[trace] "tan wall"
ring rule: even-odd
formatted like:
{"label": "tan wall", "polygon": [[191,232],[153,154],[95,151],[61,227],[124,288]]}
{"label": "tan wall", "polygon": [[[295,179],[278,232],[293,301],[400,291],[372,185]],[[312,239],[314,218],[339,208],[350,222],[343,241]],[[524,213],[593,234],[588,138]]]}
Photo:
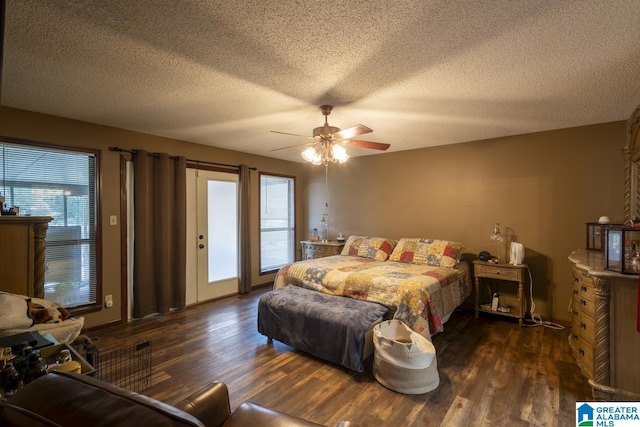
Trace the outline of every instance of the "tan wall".
{"label": "tan wall", "polygon": [[[88,327],[111,322],[120,319],[120,229],[107,224],[109,215],[120,215],[120,173],[119,154],[107,150],[109,146],[165,152],[190,158],[232,164],[245,163],[262,171],[296,176],[297,190],[296,216],[299,227],[298,241],[306,237],[325,211],[329,214],[331,236],[335,238],[336,233],[377,235],[395,238],[406,236],[450,239],[464,242],[470,255],[486,249],[495,254],[496,246],[488,238],[494,223],[499,222],[504,232],[525,245],[527,263],[532,269],[536,310],[545,318],[567,321],[571,279],[567,256],[572,250],[585,245],[585,223],[606,214],[617,222],[622,220],[624,167],[621,150],[625,143],[625,122],[619,122],[424,149],[349,159],[346,164],[329,166],[329,209],[325,208],[325,168],[289,162],[134,132],[0,107],[0,135],[46,142],[98,148],[102,150],[101,218],[104,231],[102,238],[104,294],[114,294],[115,308],[86,316]],[[255,227],[252,231],[252,283],[256,285],[273,281],[273,275],[258,276],[258,231]],[[258,192],[252,192],[252,224],[258,224]],[[258,188],[258,174],[253,172],[252,188]]]}
{"label": "tan wall", "polygon": [[120,253],[121,251],[120,226],[109,226],[109,215],[120,215],[120,154],[107,150],[111,145],[127,149],[143,149],[154,152],[166,152],[173,155],[182,155],[192,159],[231,164],[245,163],[258,169],[252,172],[252,197],[251,201],[252,221],[252,285],[273,282],[274,275],[259,276],[258,232],[259,204],[258,195],[259,181],[258,172],[265,172],[296,176],[297,199],[296,216],[297,223],[303,224],[303,201],[306,197],[304,192],[307,166],[297,163],[277,160],[259,156],[145,134],[2,107],[0,107],[0,136],[18,138],[50,143],[96,148],[101,150],[101,189],[100,210],[103,231],[102,236],[102,272],[103,294],[113,294],[115,307],[86,315],[86,323],[88,327],[109,323],[120,319],[121,307]]}
{"label": "tan wall", "polygon": [[531,267],[536,311],[545,319],[570,320],[567,309],[571,293],[571,271],[567,256],[574,250],[585,246],[585,222],[596,221],[603,214],[618,222],[623,221],[623,203],[624,165],[621,149],[626,143],[625,121],[424,149],[354,158],[344,164],[329,166],[329,209],[325,209],[325,184],[324,167],[317,167],[309,179],[310,199],[306,234],[315,226],[324,212],[329,212],[331,237],[341,231],[345,234],[375,235],[393,238],[416,237],[447,239],[463,242],[473,256],[483,249],[496,254],[498,245],[488,239],[494,223],[499,222],[503,233],[508,232],[513,239],[524,244],[527,264]]}

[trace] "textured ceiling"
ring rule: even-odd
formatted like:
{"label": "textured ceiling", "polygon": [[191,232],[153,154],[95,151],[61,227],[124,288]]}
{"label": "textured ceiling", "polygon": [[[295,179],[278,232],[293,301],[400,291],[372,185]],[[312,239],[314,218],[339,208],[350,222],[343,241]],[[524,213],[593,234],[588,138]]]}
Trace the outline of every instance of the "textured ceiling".
{"label": "textured ceiling", "polygon": [[[335,105],[328,123],[344,129],[361,122],[375,131],[359,139],[390,143],[389,152],[627,119],[640,101],[640,5],[637,0],[477,0],[473,1],[383,0],[250,0],[246,1],[164,0],[7,0],[1,105],[299,162],[301,148],[270,150],[306,142],[304,138],[272,134],[271,130],[307,135],[324,122],[318,105]],[[349,148],[351,155],[369,155],[377,151]]]}

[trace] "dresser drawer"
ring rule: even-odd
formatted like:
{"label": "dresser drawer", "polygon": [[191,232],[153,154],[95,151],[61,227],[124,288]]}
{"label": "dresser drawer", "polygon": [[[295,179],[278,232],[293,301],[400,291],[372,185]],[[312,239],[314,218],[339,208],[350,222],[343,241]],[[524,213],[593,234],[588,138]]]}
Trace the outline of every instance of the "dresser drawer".
{"label": "dresser drawer", "polygon": [[593,278],[578,269],[573,269],[573,295],[579,295],[583,298],[587,299],[594,300],[594,285]]}
{"label": "dresser drawer", "polygon": [[583,341],[589,342],[592,348],[595,341],[595,322],[593,318],[589,316],[579,314],[573,316],[572,323],[572,334],[576,335]]}
{"label": "dresser drawer", "polygon": [[573,294],[572,300],[573,308],[581,313],[591,317],[591,318],[595,318],[595,301],[586,295],[578,293],[578,295]]}
{"label": "dresser drawer", "polygon": [[580,270],[573,268],[573,287],[572,292],[574,308],[595,318],[595,302],[593,278]]}
{"label": "dresser drawer", "polygon": [[573,268],[574,283],[574,287],[579,287],[580,284],[589,287],[593,289],[594,286],[593,277],[584,271],[577,268]]}
{"label": "dresser drawer", "polygon": [[522,281],[522,269],[510,268],[506,268],[503,266],[496,266],[480,264],[475,264],[475,275],[479,277],[499,279],[503,280],[518,281]]}
{"label": "dresser drawer", "polygon": [[302,254],[303,260],[314,259],[325,257],[333,255],[337,255],[341,253],[343,246],[342,244],[315,242],[302,242]]}
{"label": "dresser drawer", "polygon": [[576,336],[572,334],[570,338],[570,346],[577,363],[584,375],[589,379],[594,379],[594,351],[593,346],[586,342],[582,341]]}
{"label": "dresser drawer", "polygon": [[315,248],[307,248],[305,252],[305,259],[313,259],[325,257],[331,255],[325,251]]}

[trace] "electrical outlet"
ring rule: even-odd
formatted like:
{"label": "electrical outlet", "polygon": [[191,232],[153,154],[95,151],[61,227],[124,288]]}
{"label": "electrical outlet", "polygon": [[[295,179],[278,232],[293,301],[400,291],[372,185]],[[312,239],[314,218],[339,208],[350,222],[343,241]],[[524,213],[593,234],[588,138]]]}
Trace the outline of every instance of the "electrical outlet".
{"label": "electrical outlet", "polygon": [[118,224],[117,215],[111,215],[110,218],[110,225],[116,225]]}
{"label": "electrical outlet", "polygon": [[111,294],[105,296],[105,306],[106,308],[110,308],[113,307],[113,299]]}

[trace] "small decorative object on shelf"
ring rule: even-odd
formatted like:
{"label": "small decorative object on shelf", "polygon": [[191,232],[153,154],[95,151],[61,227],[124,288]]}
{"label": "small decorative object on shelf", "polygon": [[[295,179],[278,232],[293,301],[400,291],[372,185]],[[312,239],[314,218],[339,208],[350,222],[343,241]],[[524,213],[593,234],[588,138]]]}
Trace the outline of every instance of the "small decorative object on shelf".
{"label": "small decorative object on shelf", "polygon": [[329,231],[328,218],[328,214],[323,214],[319,223],[320,231],[320,240],[323,242],[328,242],[329,240]]}
{"label": "small decorative object on shelf", "polygon": [[633,216],[635,217],[631,220],[631,227],[634,229],[640,229],[640,220],[637,216]]}
{"label": "small decorative object on shelf", "polygon": [[606,242],[605,249],[605,269],[624,274],[640,274],[640,230],[632,227],[618,226],[611,226],[605,229]]}
{"label": "small decorative object on shelf", "polygon": [[345,239],[346,240],[342,232],[340,232],[337,237],[336,239],[338,243],[345,243]]}
{"label": "small decorative object on shelf", "polygon": [[586,222],[586,249],[591,250],[599,251],[603,251],[605,246],[605,230],[610,227],[617,226],[621,226],[624,224],[610,224],[608,217],[600,217],[599,222]]}
{"label": "small decorative object on shelf", "polygon": [[505,262],[505,261],[502,254],[501,253],[501,249],[500,249],[503,243],[501,243],[505,240],[500,231],[500,228],[499,223],[495,223],[493,230],[493,232],[490,237],[491,240],[497,242],[498,251],[497,252],[497,262]]}

